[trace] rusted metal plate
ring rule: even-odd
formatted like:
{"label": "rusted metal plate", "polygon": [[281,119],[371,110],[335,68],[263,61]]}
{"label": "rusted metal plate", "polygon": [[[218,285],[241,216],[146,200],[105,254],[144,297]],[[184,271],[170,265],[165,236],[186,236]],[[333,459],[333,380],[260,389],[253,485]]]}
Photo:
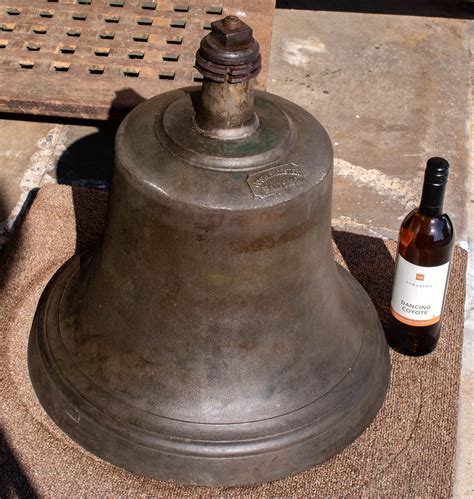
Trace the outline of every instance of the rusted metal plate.
{"label": "rusted metal plate", "polygon": [[264,89],[268,64],[274,6],[275,0],[250,1],[238,0],[153,1],[144,0],[0,0],[0,111],[81,118],[104,119],[122,116],[129,109],[141,101],[164,91],[193,84],[201,79],[201,75],[193,68],[195,53],[211,22],[229,14],[237,15],[254,27],[254,35],[261,45],[264,70],[258,78],[258,86]]}

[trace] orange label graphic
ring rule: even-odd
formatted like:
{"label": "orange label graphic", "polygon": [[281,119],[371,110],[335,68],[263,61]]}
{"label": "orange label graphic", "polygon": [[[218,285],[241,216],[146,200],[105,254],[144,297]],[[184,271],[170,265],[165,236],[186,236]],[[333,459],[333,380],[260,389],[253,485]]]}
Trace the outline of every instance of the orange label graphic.
{"label": "orange label graphic", "polygon": [[416,276],[416,280],[419,281],[424,281],[424,276],[425,278],[424,274],[417,273]]}

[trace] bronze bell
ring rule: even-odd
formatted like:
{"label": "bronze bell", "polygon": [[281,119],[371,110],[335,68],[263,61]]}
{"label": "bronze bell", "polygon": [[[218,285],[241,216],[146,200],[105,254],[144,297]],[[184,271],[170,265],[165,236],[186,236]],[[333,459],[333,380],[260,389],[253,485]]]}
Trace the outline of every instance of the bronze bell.
{"label": "bronze bell", "polygon": [[207,485],[248,484],[281,478],[321,462],[344,448],[367,427],[383,403],[389,379],[389,356],[381,325],[370,299],[355,279],[333,261],[331,237],[332,144],[326,132],[309,113],[287,100],[265,92],[254,92],[253,81],[260,69],[259,47],[249,26],[231,16],[212,24],[212,32],[202,40],[195,64],[204,77],[204,85],[167,92],[140,104],[123,120],[116,139],[116,163],[103,242],[96,251],[71,258],[56,274],[43,294],[33,323],[29,352],[31,382],[44,409],[71,438],[96,455],[128,470],[164,480]]}

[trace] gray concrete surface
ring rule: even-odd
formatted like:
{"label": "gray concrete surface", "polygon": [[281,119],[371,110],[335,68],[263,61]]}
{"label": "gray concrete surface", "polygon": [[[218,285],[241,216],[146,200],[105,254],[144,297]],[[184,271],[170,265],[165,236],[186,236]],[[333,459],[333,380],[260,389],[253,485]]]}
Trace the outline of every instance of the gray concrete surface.
{"label": "gray concrete surface", "polygon": [[[268,90],[295,101],[317,117],[329,132],[335,148],[335,183],[333,206],[333,223],[335,227],[371,235],[395,238],[402,218],[419,201],[424,163],[432,155],[446,156],[452,164],[446,207],[453,216],[459,242],[466,248],[474,233],[474,183],[470,165],[471,84],[469,72],[471,29],[468,21],[436,18],[328,12],[276,10]],[[0,244],[28,199],[28,191],[49,182],[75,183],[102,188],[107,186],[113,162],[113,128],[3,119],[0,124]],[[474,302],[470,291],[466,308],[466,341],[464,346],[455,489],[455,497],[474,497]],[[474,273],[471,253],[471,278]]]}
{"label": "gray concrete surface", "polygon": [[466,240],[466,176],[468,169],[469,75],[468,22],[459,20],[363,14],[303,11],[276,11],[268,90],[293,100],[315,115],[327,129],[333,141],[336,159],[333,216],[334,226],[395,238],[402,219],[409,209],[417,204],[421,191],[422,175],[426,160],[432,156],[444,156],[452,163],[446,207],[453,216],[459,239]]}
{"label": "gray concrete surface", "polygon": [[[4,120],[0,122],[0,247],[5,241],[7,236],[6,229],[11,226],[17,215],[13,213],[17,204],[26,200],[26,195],[30,189],[25,174],[26,170],[33,169],[43,161],[52,164],[49,158],[45,158],[43,153],[49,139],[48,131],[55,126],[47,123],[26,123],[21,121]],[[29,177],[34,176],[32,171]]]}
{"label": "gray concrete surface", "polygon": [[[468,212],[467,223],[469,255],[467,278],[467,287],[465,324],[462,367],[459,406],[457,456],[457,464],[455,478],[455,487],[454,491],[455,497],[474,497],[474,255],[473,251],[474,235],[474,158],[473,154],[474,134],[474,59],[470,59],[471,93],[470,106],[471,112],[470,135],[471,152],[469,165],[468,186]],[[470,49],[471,55],[474,54],[474,25],[471,24],[469,33]]]}

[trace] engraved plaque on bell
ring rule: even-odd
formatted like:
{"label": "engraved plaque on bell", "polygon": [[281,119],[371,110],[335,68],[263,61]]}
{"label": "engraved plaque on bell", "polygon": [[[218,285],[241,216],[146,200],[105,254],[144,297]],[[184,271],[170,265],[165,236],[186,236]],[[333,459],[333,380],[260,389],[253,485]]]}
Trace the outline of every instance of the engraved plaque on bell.
{"label": "engraved plaque on bell", "polygon": [[344,448],[365,429],[382,405],[389,380],[389,356],[381,326],[371,301],[354,278],[333,261],[331,241],[331,201],[333,158],[331,142],[323,127],[305,110],[278,96],[253,90],[253,80],[260,70],[259,48],[249,27],[233,16],[214,23],[211,32],[202,42],[195,61],[204,78],[204,85],[168,92],[142,103],[125,118],[116,138],[116,162],[104,235],[99,248],[70,259],[56,274],[44,292],[33,323],[29,349],[30,376],[38,398],[50,417],[74,440],[98,456],[123,468],[159,479],[206,485],[248,484],[280,478],[318,464]]}

